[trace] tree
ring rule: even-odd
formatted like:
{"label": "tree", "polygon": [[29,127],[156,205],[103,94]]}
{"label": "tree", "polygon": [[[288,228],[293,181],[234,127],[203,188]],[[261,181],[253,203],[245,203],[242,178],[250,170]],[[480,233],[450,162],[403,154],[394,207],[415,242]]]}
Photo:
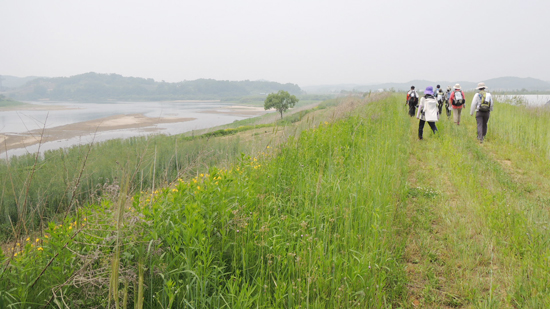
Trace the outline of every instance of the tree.
{"label": "tree", "polygon": [[280,113],[282,120],[283,116],[283,112],[292,107],[299,101],[294,95],[290,95],[287,91],[281,90],[276,93],[272,93],[268,95],[264,102],[264,109],[266,110],[274,108]]}

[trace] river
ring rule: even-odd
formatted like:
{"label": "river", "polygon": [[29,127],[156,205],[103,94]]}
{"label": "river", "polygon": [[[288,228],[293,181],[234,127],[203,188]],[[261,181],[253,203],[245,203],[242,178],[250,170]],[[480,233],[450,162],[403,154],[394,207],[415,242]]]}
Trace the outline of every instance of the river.
{"label": "river", "polygon": [[546,94],[542,95],[536,95],[530,94],[532,95],[494,95],[498,101],[507,102],[514,104],[522,104],[530,106],[541,106],[546,104],[550,105],[550,95]]}
{"label": "river", "polygon": [[[32,106],[19,109],[0,110],[0,140],[4,145],[6,140],[18,140],[18,144],[12,143],[12,147],[1,146],[0,157],[8,157],[37,152],[40,145],[40,152],[50,150],[118,138],[124,138],[157,134],[171,135],[213,127],[256,116],[266,113],[261,107],[252,107],[236,106],[230,103],[208,102],[127,102],[105,103],[43,102],[29,102]],[[128,125],[128,118],[125,125],[115,125],[103,130],[96,130],[92,127],[87,128],[79,127],[75,132],[75,124],[97,124],[106,119],[112,124],[115,120],[122,121],[123,115],[133,115],[132,124]],[[43,139],[41,144],[28,142],[31,136],[36,137],[44,130],[58,136],[52,136],[48,139]],[[72,130],[73,135],[59,134],[65,128]],[[18,149],[14,146],[22,144]]]}

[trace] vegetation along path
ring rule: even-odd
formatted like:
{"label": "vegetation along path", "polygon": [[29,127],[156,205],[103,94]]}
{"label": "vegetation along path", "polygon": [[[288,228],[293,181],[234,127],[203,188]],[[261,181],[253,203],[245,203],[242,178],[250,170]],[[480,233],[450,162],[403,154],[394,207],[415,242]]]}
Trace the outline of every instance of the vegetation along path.
{"label": "vegetation along path", "polygon": [[[82,205],[68,201],[66,208],[37,211],[46,191],[53,196],[55,187],[64,193],[62,185],[20,191],[16,175],[25,181],[35,169],[17,168],[25,160],[10,161],[5,170],[4,187],[11,183],[14,189],[1,191],[3,204],[11,194],[15,197],[13,211],[3,210],[5,240],[0,247],[0,308],[393,308],[550,308],[550,195],[550,111],[498,104],[490,119],[487,140],[482,146],[475,139],[475,118],[466,116],[459,127],[441,118],[438,135],[425,134],[423,142],[416,139],[418,120],[409,118],[400,95],[383,94],[361,98],[346,98],[283,118],[275,124],[219,130],[196,137],[159,137],[150,147],[150,181],[140,164],[126,164],[129,169],[117,168],[118,182],[112,193],[82,200]],[[67,184],[74,184],[66,168],[59,171],[52,162],[68,162],[76,158],[72,150],[38,162],[35,176],[47,180],[49,175],[65,171]],[[83,173],[89,183],[114,162],[104,151],[115,148],[113,142],[100,145],[102,161],[90,150],[90,165],[102,169]],[[128,159],[150,144],[130,139]],[[22,228],[12,227],[12,217],[24,223]]]}
{"label": "vegetation along path", "polygon": [[410,131],[409,186],[406,225],[409,233],[405,257],[409,283],[409,295],[405,307],[432,308],[548,308],[550,304],[550,236],[549,229],[550,193],[550,131],[548,110],[532,110],[524,107],[499,104],[490,117],[488,138],[484,144],[477,143],[475,118],[467,115],[459,127],[444,117],[437,124],[440,132],[436,135],[426,134],[423,142],[417,139],[418,120],[411,118]]}

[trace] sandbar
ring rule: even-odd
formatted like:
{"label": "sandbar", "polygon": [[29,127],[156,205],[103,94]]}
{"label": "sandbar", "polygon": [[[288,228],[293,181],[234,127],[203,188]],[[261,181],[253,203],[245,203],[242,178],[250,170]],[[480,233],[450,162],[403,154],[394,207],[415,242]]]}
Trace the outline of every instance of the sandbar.
{"label": "sandbar", "polygon": [[179,118],[175,117],[157,118],[153,118],[147,117],[142,114],[130,114],[128,115],[118,115],[77,123],[51,128],[33,130],[25,133],[6,133],[0,134],[0,152],[4,152],[11,149],[21,148],[41,143],[65,139],[93,134],[96,132],[110,131],[114,130],[143,128],[148,131],[160,130],[153,127],[157,124],[166,123],[177,123],[195,120],[197,118]]}

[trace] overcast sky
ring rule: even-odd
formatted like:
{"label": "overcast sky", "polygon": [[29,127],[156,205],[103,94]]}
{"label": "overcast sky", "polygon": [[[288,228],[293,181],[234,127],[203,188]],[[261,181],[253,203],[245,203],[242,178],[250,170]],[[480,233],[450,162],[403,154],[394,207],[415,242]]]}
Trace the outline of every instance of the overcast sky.
{"label": "overcast sky", "polygon": [[395,0],[360,1],[286,0],[269,1],[253,0],[140,1],[96,0],[92,1],[60,0],[0,0],[0,75],[29,76],[71,76],[87,72],[110,73],[174,82],[204,78],[223,80],[255,80],[262,79],[305,86],[318,84],[404,82],[415,79],[459,81],[464,80],[475,82],[502,76],[532,77],[550,81],[550,0],[470,0],[462,1],[421,0],[417,1]]}

